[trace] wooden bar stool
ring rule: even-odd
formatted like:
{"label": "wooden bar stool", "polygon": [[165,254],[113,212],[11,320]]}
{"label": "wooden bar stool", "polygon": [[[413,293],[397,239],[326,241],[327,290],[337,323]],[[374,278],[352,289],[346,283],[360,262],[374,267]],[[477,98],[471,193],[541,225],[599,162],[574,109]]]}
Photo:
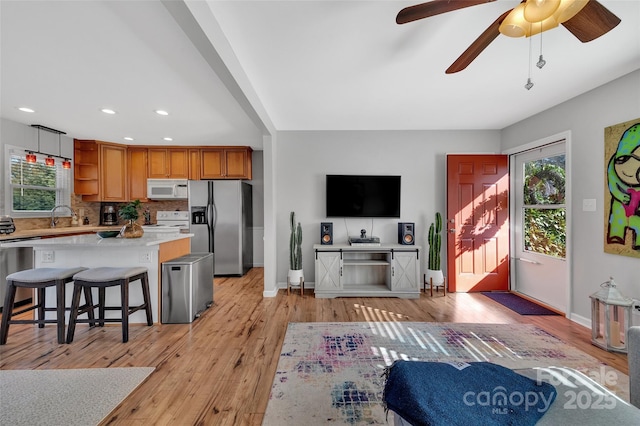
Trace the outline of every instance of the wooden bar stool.
{"label": "wooden bar stool", "polygon": [[[125,344],[128,340],[129,315],[143,308],[146,312],[147,325],[152,326],[153,324],[147,267],[100,267],[86,270],[77,274],[73,277],[74,281],[74,286],[70,317],[67,334],[67,344],[73,341],[76,323],[91,323],[92,319],[78,319],[78,316],[84,313],[89,313],[90,317],[93,310],[97,306],[99,311],[97,322],[101,327],[106,322],[122,322],[122,340]],[[99,301],[98,305],[85,306],[84,308],[79,306],[80,295],[83,288],[98,288]],[[142,283],[143,304],[136,306],[129,306],[129,284],[138,280]],[[106,287],[120,286],[121,306],[105,306],[105,295]],[[121,310],[121,317],[105,319],[105,310]]]}
{"label": "wooden bar stool", "polygon": [[[30,269],[13,273],[6,277],[7,288],[3,308],[3,313],[0,328],[0,345],[6,344],[10,324],[38,324],[38,328],[43,328],[46,323],[57,323],[57,333],[58,343],[65,343],[65,287],[68,282],[72,281],[75,274],[87,269],[82,267],[76,268],[40,268]],[[29,288],[37,290],[37,303],[20,311],[12,313],[17,288]],[[56,286],[56,308],[46,308],[46,288]],[[11,320],[12,317],[32,310],[37,310],[37,319],[31,319]],[[56,319],[45,319],[45,311],[56,311]],[[85,293],[86,303],[91,303],[91,293]]]}

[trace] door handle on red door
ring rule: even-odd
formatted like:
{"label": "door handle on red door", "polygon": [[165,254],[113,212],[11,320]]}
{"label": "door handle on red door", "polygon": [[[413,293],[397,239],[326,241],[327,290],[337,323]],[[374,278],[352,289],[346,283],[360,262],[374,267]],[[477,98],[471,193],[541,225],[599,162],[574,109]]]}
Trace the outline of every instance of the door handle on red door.
{"label": "door handle on red door", "polygon": [[449,231],[451,233],[455,233],[455,228],[450,228]]}

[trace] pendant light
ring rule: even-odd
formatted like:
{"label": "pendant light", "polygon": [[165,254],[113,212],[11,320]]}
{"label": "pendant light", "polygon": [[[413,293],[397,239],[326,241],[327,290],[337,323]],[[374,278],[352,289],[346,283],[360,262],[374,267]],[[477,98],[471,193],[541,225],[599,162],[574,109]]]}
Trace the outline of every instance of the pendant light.
{"label": "pendant light", "polygon": [[[63,169],[70,169],[71,167],[70,159],[60,156],[60,157],[63,161],[62,160],[62,165]],[[61,134],[59,133],[58,132],[59,151],[59,155],[61,155]]]}
{"label": "pendant light", "polygon": [[34,152],[30,151],[27,151],[26,157],[25,159],[27,163],[34,164],[37,162],[37,157]]}
{"label": "pendant light", "polygon": [[[65,169],[71,169],[71,159],[61,156],[61,135],[66,133],[61,131],[44,126],[35,124],[30,125],[38,130],[37,138],[38,150],[36,151],[26,151],[25,161],[28,163],[34,164],[37,162],[37,158],[36,154],[40,154],[47,155],[45,159],[44,164],[48,166],[55,166],[55,157],[62,159],[62,167]],[[52,154],[46,153],[40,151],[40,130],[45,130],[58,135],[58,145],[59,151],[57,156]]]}

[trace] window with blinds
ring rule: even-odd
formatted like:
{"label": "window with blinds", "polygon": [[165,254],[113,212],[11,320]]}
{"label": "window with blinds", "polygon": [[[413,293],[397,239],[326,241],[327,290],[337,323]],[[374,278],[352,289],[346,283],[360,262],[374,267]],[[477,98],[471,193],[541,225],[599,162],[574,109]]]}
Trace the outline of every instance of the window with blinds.
{"label": "window with blinds", "polygon": [[63,168],[59,159],[54,166],[48,166],[44,164],[45,157],[37,153],[37,163],[27,163],[24,150],[11,150],[9,157],[10,180],[9,189],[11,212],[12,216],[34,217],[46,215],[57,205],[63,204],[70,205],[71,171]]}

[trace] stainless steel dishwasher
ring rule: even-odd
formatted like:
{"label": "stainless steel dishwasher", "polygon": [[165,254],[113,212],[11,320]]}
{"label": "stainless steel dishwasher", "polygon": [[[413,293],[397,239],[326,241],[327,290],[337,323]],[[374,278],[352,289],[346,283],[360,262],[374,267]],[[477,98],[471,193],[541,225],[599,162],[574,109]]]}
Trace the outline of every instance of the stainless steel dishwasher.
{"label": "stainless steel dishwasher", "polygon": [[[33,268],[34,262],[33,247],[22,247],[4,248],[0,247],[0,312],[2,311],[6,292],[6,276],[12,273]],[[32,290],[27,288],[17,288],[14,306],[19,306],[31,302],[33,295]],[[41,237],[26,238],[4,239],[0,241],[0,244],[14,242],[37,239]]]}
{"label": "stainless steel dishwasher", "polygon": [[161,286],[162,290],[161,323],[191,323],[205,310],[213,304],[214,257],[213,253],[193,253],[162,263]]}

